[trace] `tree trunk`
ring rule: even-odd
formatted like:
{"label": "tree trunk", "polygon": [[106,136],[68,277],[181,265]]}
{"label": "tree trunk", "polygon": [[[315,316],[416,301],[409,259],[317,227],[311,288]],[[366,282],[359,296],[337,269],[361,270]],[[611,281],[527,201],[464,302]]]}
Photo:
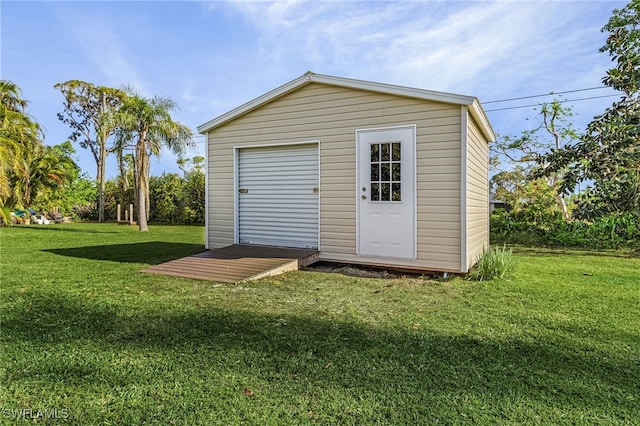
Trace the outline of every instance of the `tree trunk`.
{"label": "tree trunk", "polygon": [[129,183],[127,175],[127,171],[124,164],[124,160],[123,149],[118,149],[117,154],[118,160],[118,164],[120,176],[121,189],[125,194],[129,188]]}
{"label": "tree trunk", "polygon": [[564,197],[562,193],[558,191],[557,187],[557,183],[560,178],[556,175],[547,178],[548,184],[553,188],[555,192],[555,197],[557,205],[561,212],[565,221],[570,219],[566,203]]}
{"label": "tree trunk", "polygon": [[137,195],[137,209],[139,230],[142,232],[148,232],[147,215],[147,204],[148,182],[148,158],[146,150],[144,135],[141,135],[136,146],[137,161],[138,165],[137,170],[138,174],[136,179]]}
{"label": "tree trunk", "polygon": [[106,166],[106,151],[103,146],[100,150],[99,179],[98,180],[99,191],[98,210],[98,222],[105,222],[105,188],[106,184],[105,180]]}
{"label": "tree trunk", "polygon": [[145,165],[145,169],[144,173],[146,181],[145,200],[146,210],[146,214],[147,220],[149,219],[150,215],[150,189],[149,185],[150,175],[150,157],[151,156],[147,155]]}
{"label": "tree trunk", "polygon": [[557,194],[556,196],[556,200],[565,220],[569,220],[569,216],[567,208],[566,203],[562,194]]}
{"label": "tree trunk", "polygon": [[146,207],[146,202],[144,194],[144,181],[143,183],[144,178],[142,178],[138,185],[138,206],[137,210],[138,214],[138,223],[140,232],[148,232],[147,218],[145,213]]}

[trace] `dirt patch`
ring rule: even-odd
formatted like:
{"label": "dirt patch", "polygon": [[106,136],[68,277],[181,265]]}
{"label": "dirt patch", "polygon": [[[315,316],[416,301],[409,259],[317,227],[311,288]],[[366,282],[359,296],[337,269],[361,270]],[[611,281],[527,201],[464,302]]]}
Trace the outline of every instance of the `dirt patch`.
{"label": "dirt patch", "polygon": [[444,274],[430,274],[416,273],[379,268],[368,267],[360,265],[323,262],[318,262],[305,268],[305,269],[314,271],[323,272],[337,273],[350,276],[365,278],[394,279],[399,279],[410,278],[415,279],[419,278],[424,279],[441,279]]}

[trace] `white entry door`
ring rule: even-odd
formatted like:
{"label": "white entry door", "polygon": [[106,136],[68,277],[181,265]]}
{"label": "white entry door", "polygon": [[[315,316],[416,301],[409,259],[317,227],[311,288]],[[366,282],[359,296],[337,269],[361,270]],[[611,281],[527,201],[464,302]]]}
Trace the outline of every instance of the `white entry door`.
{"label": "white entry door", "polygon": [[372,256],[406,258],[415,258],[415,125],[402,127],[364,130],[357,131],[358,179],[357,197],[358,209],[358,254],[362,256]]}

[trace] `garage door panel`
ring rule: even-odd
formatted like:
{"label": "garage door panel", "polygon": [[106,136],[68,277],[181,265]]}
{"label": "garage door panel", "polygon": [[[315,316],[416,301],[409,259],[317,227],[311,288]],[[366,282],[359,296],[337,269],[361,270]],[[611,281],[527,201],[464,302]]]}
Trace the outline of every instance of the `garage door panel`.
{"label": "garage door panel", "polygon": [[240,190],[238,204],[239,243],[273,245],[291,247],[318,248],[318,149],[316,144],[240,149],[238,160],[238,182]]}

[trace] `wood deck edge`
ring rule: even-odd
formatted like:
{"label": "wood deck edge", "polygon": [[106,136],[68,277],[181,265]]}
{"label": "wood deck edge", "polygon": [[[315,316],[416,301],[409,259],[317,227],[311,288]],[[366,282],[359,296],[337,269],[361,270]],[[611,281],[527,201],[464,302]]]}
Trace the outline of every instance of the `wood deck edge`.
{"label": "wood deck edge", "polygon": [[264,271],[247,278],[237,282],[244,282],[258,279],[270,276],[274,276],[279,275],[285,272],[299,270],[299,259],[293,259],[288,262],[275,267],[269,270]]}
{"label": "wood deck edge", "polygon": [[299,268],[305,267],[310,265],[319,261],[320,253],[319,251],[316,252],[306,257],[299,259],[298,260],[298,264]]}
{"label": "wood deck edge", "polygon": [[237,280],[219,276],[215,279],[209,278],[197,273],[190,273],[182,271],[173,271],[172,273],[168,273],[165,271],[150,270],[144,269],[146,270],[140,270],[139,273],[153,274],[156,275],[168,276],[178,278],[184,278],[204,281],[215,282],[221,282],[229,284],[234,284]]}

